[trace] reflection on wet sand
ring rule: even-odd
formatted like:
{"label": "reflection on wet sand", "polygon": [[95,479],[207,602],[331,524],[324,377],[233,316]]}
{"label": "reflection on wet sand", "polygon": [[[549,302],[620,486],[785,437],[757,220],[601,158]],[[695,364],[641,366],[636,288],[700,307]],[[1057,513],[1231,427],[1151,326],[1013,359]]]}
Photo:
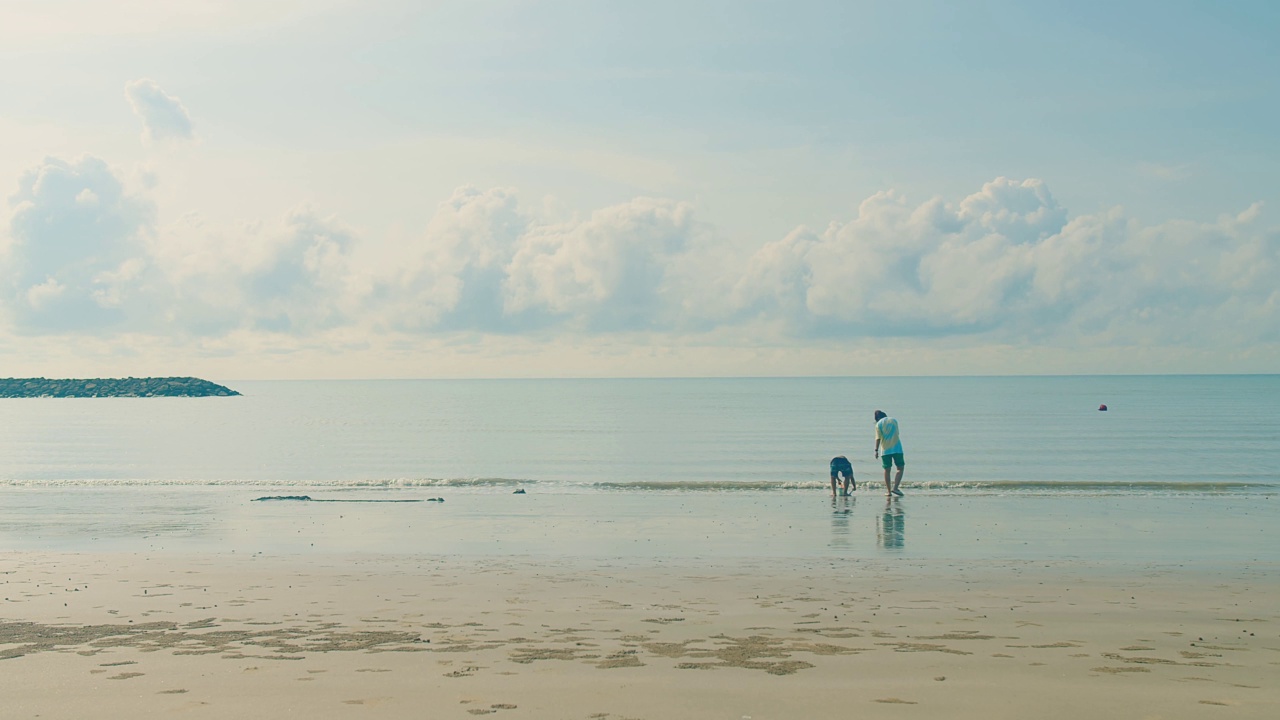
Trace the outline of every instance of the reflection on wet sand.
{"label": "reflection on wet sand", "polygon": [[905,513],[897,498],[887,498],[883,512],[877,518],[877,543],[879,547],[887,549],[903,549],[905,545]]}
{"label": "reflection on wet sand", "polygon": [[854,504],[854,498],[847,496],[832,499],[833,514],[832,519],[832,536],[829,547],[846,548],[850,546],[850,520]]}

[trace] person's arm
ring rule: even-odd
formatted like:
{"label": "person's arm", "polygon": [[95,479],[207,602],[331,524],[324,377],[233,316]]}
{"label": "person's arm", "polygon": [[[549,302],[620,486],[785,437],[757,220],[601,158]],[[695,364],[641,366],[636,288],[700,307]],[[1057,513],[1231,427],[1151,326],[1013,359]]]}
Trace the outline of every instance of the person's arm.
{"label": "person's arm", "polygon": [[875,457],[879,458],[881,442],[880,431],[878,424],[876,428],[875,453]]}

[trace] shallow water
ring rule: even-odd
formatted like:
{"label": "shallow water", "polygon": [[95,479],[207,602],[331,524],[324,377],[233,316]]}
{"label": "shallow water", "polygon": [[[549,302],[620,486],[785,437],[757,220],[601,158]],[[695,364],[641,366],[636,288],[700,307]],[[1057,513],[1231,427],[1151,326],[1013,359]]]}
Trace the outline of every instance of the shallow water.
{"label": "shallow water", "polygon": [[[239,398],[0,400],[0,548],[219,550],[240,552],[377,552],[652,556],[738,556],[1070,557],[1171,562],[1275,562],[1280,521],[1280,376],[1194,377],[279,382],[229,383],[246,394]],[[901,421],[907,460],[906,499],[885,501],[874,459],[871,414],[882,407]],[[834,454],[848,454],[862,486],[854,499],[832,501],[827,494],[826,461]],[[445,503],[252,502],[277,493],[336,500],[420,500],[443,496]]]}
{"label": "shallow water", "polygon": [[[839,500],[804,492],[580,494],[502,494],[449,491],[444,502],[351,502],[253,501],[254,493],[230,487],[94,488],[79,487],[0,490],[4,521],[0,525],[0,544],[11,550],[222,552],[282,554],[353,553],[654,557],[853,557],[1057,559],[1198,565],[1280,563],[1280,497],[1212,494],[1181,496],[996,495],[988,496],[911,495],[891,500],[871,490]],[[382,489],[335,494],[348,499],[420,499],[418,489]],[[315,497],[336,497],[322,490]]]}
{"label": "shallow water", "polygon": [[0,400],[0,485],[40,485],[118,483],[191,484],[478,486],[505,492],[519,485],[560,492],[674,489],[791,489],[823,484],[829,458],[847,454],[863,482],[881,474],[873,455],[872,411],[882,407],[900,420],[908,462],[907,483],[928,490],[1136,492],[1275,490],[1280,474],[1280,376],[909,378],[232,382],[245,396],[229,398]]}

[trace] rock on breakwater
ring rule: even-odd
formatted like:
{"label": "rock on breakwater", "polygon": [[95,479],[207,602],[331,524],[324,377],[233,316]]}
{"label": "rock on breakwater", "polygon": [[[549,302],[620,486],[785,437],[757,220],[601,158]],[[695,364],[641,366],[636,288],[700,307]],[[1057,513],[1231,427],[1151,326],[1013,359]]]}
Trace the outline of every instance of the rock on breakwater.
{"label": "rock on breakwater", "polygon": [[37,378],[18,378],[0,379],[0,398],[32,398],[49,397],[72,398],[107,397],[193,397],[238,396],[239,392],[209,381],[192,377],[164,377],[130,378],[59,379]]}

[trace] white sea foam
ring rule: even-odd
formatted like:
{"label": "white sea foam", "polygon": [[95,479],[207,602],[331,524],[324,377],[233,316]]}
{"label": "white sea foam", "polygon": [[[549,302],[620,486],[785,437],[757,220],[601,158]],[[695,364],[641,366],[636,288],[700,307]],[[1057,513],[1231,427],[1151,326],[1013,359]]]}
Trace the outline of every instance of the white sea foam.
{"label": "white sea foam", "polygon": [[[525,489],[529,492],[561,494],[602,493],[736,493],[813,492],[830,488],[829,481],[805,480],[783,481],[631,481],[578,483],[512,478],[404,478],[333,480],[279,479],[217,479],[75,478],[71,479],[0,479],[0,487],[32,488],[139,488],[224,487],[326,489],[333,491],[419,489],[484,492],[491,491],[509,492],[514,489]],[[1077,495],[1280,494],[1280,484],[1256,482],[1196,482],[1010,481],[948,480],[938,481],[904,482],[901,487],[907,492],[934,495]],[[860,483],[858,494],[880,493],[884,486],[879,480]]]}

